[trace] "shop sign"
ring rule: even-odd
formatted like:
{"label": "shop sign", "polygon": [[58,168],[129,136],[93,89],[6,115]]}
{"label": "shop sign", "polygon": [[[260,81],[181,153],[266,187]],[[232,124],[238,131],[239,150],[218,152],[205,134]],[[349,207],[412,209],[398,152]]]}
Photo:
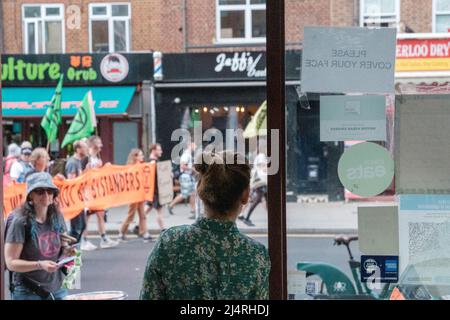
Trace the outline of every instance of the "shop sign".
{"label": "shop sign", "polygon": [[64,86],[136,84],[144,80],[148,80],[152,79],[153,65],[152,53],[127,54],[112,53],[110,54],[53,54],[31,55],[2,55],[2,69],[1,74],[2,86],[7,87],[32,86],[55,86],[61,73],[64,74]]}
{"label": "shop sign", "polygon": [[394,88],[395,47],[396,43],[396,30],[392,28],[373,29],[361,28],[353,28],[308,27],[304,28],[304,37],[301,80],[303,92],[358,93],[394,93]]}
{"label": "shop sign", "polygon": [[382,141],[386,141],[386,102],[384,96],[320,96],[320,141],[345,141],[349,140]]}
{"label": "shop sign", "polygon": [[388,150],[375,143],[369,142],[365,142],[354,145],[345,151],[339,161],[338,166],[338,175],[341,182],[346,189],[352,193],[364,197],[370,197],[378,195],[387,189],[391,183],[394,175],[394,162]]}
{"label": "shop sign", "polygon": [[441,39],[397,39],[396,56],[396,72],[412,72],[435,71],[450,71],[450,38],[445,38]]}

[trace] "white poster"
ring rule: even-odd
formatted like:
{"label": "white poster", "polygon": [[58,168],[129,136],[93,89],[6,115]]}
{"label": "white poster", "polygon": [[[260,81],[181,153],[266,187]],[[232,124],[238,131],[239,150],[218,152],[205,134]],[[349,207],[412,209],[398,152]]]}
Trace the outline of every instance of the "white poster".
{"label": "white poster", "polygon": [[172,164],[170,160],[159,162],[157,164],[157,176],[158,194],[158,198],[159,196],[158,202],[162,205],[170,203],[173,199],[173,189],[172,168]]}
{"label": "white poster", "polygon": [[384,96],[320,96],[320,141],[347,141],[351,140],[368,141],[386,141],[386,100]]}
{"label": "white poster", "polygon": [[450,101],[448,95],[403,95],[396,97],[395,116],[395,143],[394,152],[396,179],[395,189],[397,194],[450,194],[450,167],[449,163],[450,155]]}
{"label": "white poster", "polygon": [[302,92],[324,92],[342,93],[394,93],[395,60],[396,48],[396,28],[390,28],[370,29],[366,28],[346,27],[337,28],[327,27],[305,27],[302,57],[301,76]]}
{"label": "white poster", "polygon": [[399,247],[400,277],[403,277],[403,283],[419,284],[442,284],[450,285],[450,195],[401,195],[400,200],[399,223]]}

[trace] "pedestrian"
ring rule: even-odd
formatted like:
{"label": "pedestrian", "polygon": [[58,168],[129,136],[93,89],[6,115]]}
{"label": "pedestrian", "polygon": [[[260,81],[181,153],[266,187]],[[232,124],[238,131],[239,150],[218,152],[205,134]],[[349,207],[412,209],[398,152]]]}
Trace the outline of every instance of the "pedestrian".
{"label": "pedestrian", "polygon": [[62,270],[57,262],[61,255],[66,256],[76,253],[68,245],[65,223],[61,212],[56,201],[59,191],[52,181],[52,177],[46,172],[38,172],[28,176],[26,180],[26,200],[23,206],[11,213],[12,217],[8,218],[5,249],[5,259],[7,268],[12,272],[11,296],[13,300],[44,300],[48,299],[59,300],[66,296],[67,290],[61,288],[64,277]]}
{"label": "pedestrian", "polygon": [[[146,242],[152,239],[147,227],[147,221],[146,216],[144,212],[144,202],[137,202],[129,205],[127,218],[125,220],[122,224],[119,231],[119,240],[126,241],[126,236],[130,223],[134,220],[135,212],[138,212],[139,219],[138,236]],[[131,150],[128,156],[127,164],[130,165],[139,164],[144,162],[144,155],[142,150],[137,148]]]}
{"label": "pedestrian", "polygon": [[[185,300],[200,299],[268,299],[268,287],[270,267],[270,261],[267,249],[260,243],[242,234],[237,228],[235,221],[243,206],[247,203],[249,195],[250,168],[241,155],[230,151],[213,154],[206,154],[207,157],[196,161],[194,167],[199,174],[197,193],[204,203],[206,217],[201,218],[192,225],[175,226],[162,233],[149,256],[145,272],[140,298],[146,300],[157,299],[181,299]],[[233,159],[234,163],[225,163],[226,159]],[[205,159],[213,160],[205,163]]]}
{"label": "pedestrian", "polygon": [[192,170],[192,166],[190,167],[188,163],[180,161],[180,173],[179,178],[180,188],[180,192],[172,201],[168,206],[168,210],[170,214],[174,215],[173,208],[175,205],[184,201],[188,200],[191,208],[191,216],[193,216],[195,212],[195,179]]}
{"label": "pedestrian", "polygon": [[[94,210],[88,209],[86,217],[86,224],[88,224],[90,216],[95,214],[97,217],[97,222],[98,232],[100,236],[100,248],[109,248],[117,246],[119,243],[106,235],[106,224],[105,226],[106,214],[105,209],[98,210]],[[93,135],[88,138],[88,162],[85,170],[99,168],[103,167],[103,162],[101,159],[100,154],[103,146],[101,138],[99,136]],[[87,230],[85,230],[84,238],[86,239],[87,235]]]}
{"label": "pedestrian", "polygon": [[[157,181],[157,174],[155,174],[155,185],[154,192],[153,201],[149,201],[146,203],[145,214],[147,214],[154,208],[157,213],[156,219],[158,224],[161,231],[165,230],[164,222],[163,219],[162,206],[159,202],[158,190]],[[149,150],[150,148],[150,163],[157,163],[162,156],[163,152],[161,145],[158,143],[150,145]]]}
{"label": "pedestrian", "polygon": [[253,167],[251,175],[251,199],[246,216],[243,212],[239,217],[244,223],[250,226],[254,226],[254,223],[250,219],[251,215],[257,206],[264,200],[265,206],[267,211],[267,162],[268,160],[264,152],[260,152],[255,158]]}
{"label": "pedestrian", "polygon": [[19,160],[13,163],[11,167],[10,174],[11,180],[15,181],[20,183],[25,181],[25,175],[33,169],[30,163],[30,158],[32,151],[32,147],[31,142],[25,141],[20,145],[21,150],[21,154]]}
{"label": "pedestrian", "polygon": [[30,169],[25,172],[23,176],[25,181],[28,176],[29,175],[36,172],[48,172],[50,158],[46,149],[39,147],[40,148],[35,148],[32,152],[30,156]]}
{"label": "pedestrian", "polygon": [[[82,163],[83,159],[87,158],[88,147],[85,141],[80,140],[73,143],[74,154],[67,160],[65,167],[65,177],[68,179],[73,179],[81,175],[83,168]],[[75,238],[76,238],[79,243],[81,241],[80,249],[86,251],[95,250],[96,246],[85,238],[82,238],[82,235],[86,228],[86,221],[85,212],[83,209],[77,216],[70,220],[70,235]]]}
{"label": "pedestrian", "polygon": [[19,160],[20,154],[21,154],[21,150],[19,146],[15,143],[11,143],[8,147],[8,152],[7,156],[3,159],[3,185],[6,186],[10,184],[12,182],[10,174],[11,173],[11,169],[14,163]]}

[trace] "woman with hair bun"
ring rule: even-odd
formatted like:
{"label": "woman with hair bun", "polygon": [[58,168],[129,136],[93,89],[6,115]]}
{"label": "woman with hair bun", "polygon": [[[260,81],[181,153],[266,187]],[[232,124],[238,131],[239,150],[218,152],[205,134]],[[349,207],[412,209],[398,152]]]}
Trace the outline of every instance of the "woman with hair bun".
{"label": "woman with hair bun", "polygon": [[199,174],[197,192],[204,204],[206,217],[200,219],[192,225],[175,226],[162,233],[148,259],[140,298],[145,300],[156,299],[268,299],[268,283],[270,268],[270,259],[266,248],[261,244],[241,233],[236,226],[236,219],[249,198],[250,168],[241,155],[230,151],[214,154],[204,154],[196,159],[194,167]]}

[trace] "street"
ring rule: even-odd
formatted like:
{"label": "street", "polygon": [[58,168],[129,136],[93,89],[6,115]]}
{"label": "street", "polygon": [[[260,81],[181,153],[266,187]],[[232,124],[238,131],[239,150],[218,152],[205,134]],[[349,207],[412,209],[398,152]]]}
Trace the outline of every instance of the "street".
{"label": "street", "polygon": [[[97,250],[83,253],[83,262],[81,284],[81,290],[71,290],[69,294],[74,294],[84,292],[112,290],[118,290],[123,291],[128,294],[128,299],[138,299],[147,258],[149,253],[153,246],[154,242],[145,243],[135,238],[125,243],[121,243],[118,247],[109,249]],[[348,255],[345,247],[339,247],[333,246],[333,238],[329,236],[309,236],[293,235],[288,237],[288,269],[296,269],[296,263],[302,260],[321,260],[335,265],[346,273],[350,278],[351,274],[347,261]],[[352,243],[353,255],[357,258],[361,255],[356,243]],[[267,236],[251,236],[265,245],[267,245]],[[93,239],[94,243],[98,242],[98,239]]]}

